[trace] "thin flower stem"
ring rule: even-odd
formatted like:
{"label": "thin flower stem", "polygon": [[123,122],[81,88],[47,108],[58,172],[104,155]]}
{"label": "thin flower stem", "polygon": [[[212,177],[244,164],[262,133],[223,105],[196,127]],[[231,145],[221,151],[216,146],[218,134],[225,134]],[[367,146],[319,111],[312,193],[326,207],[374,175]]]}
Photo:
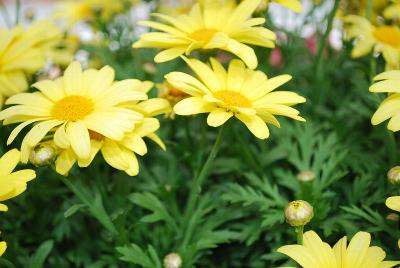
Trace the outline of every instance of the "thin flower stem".
{"label": "thin flower stem", "polygon": [[303,238],[304,226],[297,226],[299,227],[295,227],[296,236],[297,238],[297,242],[299,245],[303,245]]}
{"label": "thin flower stem", "polygon": [[220,129],[213,147],[209,155],[198,176],[195,178],[193,186],[190,191],[188,202],[188,205],[185,212],[192,211],[194,207],[198,197],[200,194],[202,185],[207,177],[210,170],[213,162],[217,155],[221,144],[223,134],[224,126],[223,124],[220,128]]}
{"label": "thin flower stem", "polygon": [[16,4],[15,19],[15,25],[18,25],[20,20],[21,6],[21,0],[16,0]]}
{"label": "thin flower stem", "polygon": [[332,29],[335,16],[336,13],[339,6],[340,0],[335,0],[333,8],[330,14],[329,13],[327,28],[322,37],[319,41],[317,54],[316,59],[316,74],[317,78],[319,78],[321,74],[322,68],[322,58],[326,43],[327,40]]}
{"label": "thin flower stem", "polygon": [[183,238],[182,245],[181,243],[181,248],[186,248],[192,236],[194,229],[194,214],[195,216],[194,210],[202,189],[201,188],[208,175],[212,165],[219,151],[223,135],[224,125],[222,125],[219,130],[217,137],[210,153],[198,176],[194,180],[193,186],[190,190],[189,196],[183,219],[184,219],[183,223],[185,228],[185,232]]}

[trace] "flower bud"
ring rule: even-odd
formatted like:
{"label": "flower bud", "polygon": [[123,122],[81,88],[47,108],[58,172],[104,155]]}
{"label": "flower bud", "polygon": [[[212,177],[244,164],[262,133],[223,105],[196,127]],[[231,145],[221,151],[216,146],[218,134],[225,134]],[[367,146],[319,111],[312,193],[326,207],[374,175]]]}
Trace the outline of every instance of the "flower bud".
{"label": "flower bud", "polygon": [[400,216],[396,213],[391,213],[387,215],[386,218],[387,220],[395,222],[399,222],[400,218]]}
{"label": "flower bud", "polygon": [[164,259],[164,268],[180,268],[182,264],[182,260],[180,256],[176,253],[171,253],[167,255],[166,255]]}
{"label": "flower bud", "polygon": [[400,183],[400,166],[395,166],[389,170],[387,174],[387,178],[390,183],[394,185],[399,185]]}
{"label": "flower bud", "polygon": [[55,147],[48,143],[43,143],[38,145],[35,149],[31,151],[29,158],[29,160],[33,165],[38,166],[42,166],[51,164],[54,160],[56,156],[56,151]]}
{"label": "flower bud", "polygon": [[304,170],[306,171],[302,171],[297,174],[297,179],[302,182],[306,182],[311,181],[315,178],[316,174],[313,171],[309,170]]}
{"label": "flower bud", "polygon": [[303,226],[307,224],[313,217],[313,208],[307,201],[301,200],[297,200],[289,203],[285,209],[285,214],[286,222],[292,226],[294,227]]}

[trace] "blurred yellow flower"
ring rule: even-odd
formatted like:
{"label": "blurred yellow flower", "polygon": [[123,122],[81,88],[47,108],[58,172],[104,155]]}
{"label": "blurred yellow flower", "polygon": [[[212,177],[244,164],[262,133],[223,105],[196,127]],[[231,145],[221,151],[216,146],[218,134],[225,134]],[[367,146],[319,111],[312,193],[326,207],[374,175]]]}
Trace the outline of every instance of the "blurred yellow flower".
{"label": "blurred yellow flower", "polygon": [[295,12],[301,12],[302,8],[302,5],[300,1],[298,0],[266,0],[267,3],[271,1],[281,5],[294,11]]}
{"label": "blurred yellow flower", "polygon": [[22,129],[28,125],[35,123],[33,127],[26,135],[22,142],[21,149],[21,159],[24,164],[28,161],[31,150],[50,132],[54,132],[54,141],[57,146],[63,148],[67,139],[75,154],[82,159],[89,159],[91,151],[89,129],[113,140],[122,140],[125,134],[133,130],[135,122],[139,122],[144,117],[141,113],[119,106],[127,102],[147,99],[147,95],[143,92],[135,91],[136,81],[126,80],[114,82],[114,71],[111,67],[107,66],[98,71],[93,69],[82,71],[81,66],[78,62],[74,62],[69,65],[63,76],[54,81],[48,80],[40,81],[32,85],[41,92],[16,94],[7,100],[6,104],[17,104],[0,112],[0,120],[4,120],[4,125],[21,122],[9,136],[7,143],[10,144]]}
{"label": "blurred yellow flower", "polygon": [[347,236],[339,240],[333,248],[321,240],[319,236],[313,231],[309,231],[304,234],[304,245],[289,245],[278,248],[278,252],[285,254],[294,260],[304,268],[373,268],[393,267],[400,263],[399,261],[384,261],[386,254],[380,247],[374,246],[370,247],[371,235],[365,232],[357,232],[347,246]]}
{"label": "blurred yellow flower", "polygon": [[0,109],[5,98],[24,91],[28,89],[28,82],[29,76],[41,69],[45,65],[47,52],[53,48],[61,38],[61,31],[51,23],[42,21],[33,24],[26,30],[19,26],[15,27],[10,30],[5,28],[0,28]]}
{"label": "blurred yellow flower", "polygon": [[73,61],[75,54],[79,47],[80,43],[79,37],[75,35],[67,35],[64,39],[60,40],[60,42],[53,49],[48,51],[47,55],[52,61],[54,63],[57,65],[63,66],[67,66]]}
{"label": "blurred yellow flower", "polygon": [[162,14],[152,14],[167,23],[162,23],[151,21],[140,21],[139,25],[146,26],[157,30],[161,32],[152,32],[143,34],[138,41],[133,44],[134,48],[157,48],[164,49],[154,57],[156,62],[165,62],[176,58],[183,54],[189,55],[193,50],[200,49],[220,49],[231,52],[240,58],[252,69],[256,68],[258,63],[253,49],[245,44],[250,44],[267,47],[274,47],[274,43],[276,36],[273,32],[263,27],[259,26],[265,22],[265,18],[250,18],[252,14],[257,7],[261,0],[245,0],[237,7],[221,4],[218,2],[207,2],[202,6],[199,4],[194,5],[189,14],[184,14],[174,17]]}
{"label": "blurred yellow flower", "polygon": [[[173,106],[181,100],[190,96],[186,93],[177,89],[171,85],[166,81],[165,81],[161,84],[157,85],[158,93],[158,97],[165,99],[169,102],[171,106]],[[171,112],[166,115],[174,120],[175,114],[171,109]]]}
{"label": "blurred yellow flower", "polygon": [[397,1],[393,1],[393,3],[386,8],[384,9],[383,14],[385,18],[390,19],[400,19],[400,1],[398,0]]}
{"label": "blurred yellow flower", "polygon": [[76,23],[80,21],[92,21],[98,16],[100,20],[106,21],[110,20],[114,15],[124,10],[124,3],[120,0],[65,0],[60,2],[57,10],[55,13],[55,18],[62,18],[67,20],[71,26]]}
{"label": "blurred yellow flower", "polygon": [[[393,196],[388,198],[387,198],[385,203],[387,207],[398,212],[400,212],[400,196]],[[398,246],[400,249],[400,238],[398,241]]]}
{"label": "blurred yellow flower", "polygon": [[[0,159],[0,202],[4,201],[10,199],[19,195],[25,191],[27,187],[27,182],[35,178],[36,176],[35,171],[30,169],[26,169],[13,172],[15,168],[20,161],[21,154],[17,149],[13,149],[4,154]],[[0,203],[0,211],[7,211],[8,207],[4,204]]]}
{"label": "blurred yellow flower", "polygon": [[199,80],[192,76],[181,72],[173,72],[166,75],[167,81],[174,87],[192,96],[186,98],[177,103],[174,107],[174,112],[179,115],[191,115],[203,113],[209,113],[207,120],[208,125],[215,127],[221,126],[223,124],[233,116],[243,122],[247,127],[257,138],[264,139],[269,138],[269,130],[266,123],[269,123],[279,127],[279,123],[274,115],[283,115],[301,121],[305,121],[296,109],[289,107],[296,104],[306,102],[304,98],[295,93],[286,91],[279,91],[271,92],[291,79],[291,75],[282,75],[268,79],[266,75],[260,71],[254,71],[245,67],[244,63],[236,59],[231,61],[227,72],[217,60],[210,58],[212,68],[198,60],[184,58],[187,63],[197,76]]}
{"label": "blurred yellow flower", "polygon": [[369,53],[373,50],[382,54],[387,64],[387,68],[391,69],[400,68],[400,28],[394,25],[388,25],[374,26],[365,18],[353,15],[345,16],[344,22],[347,23],[346,30],[347,37],[351,39],[355,38],[355,43],[352,52],[352,57],[360,57]]}
{"label": "blurred yellow flower", "polygon": [[[101,151],[104,160],[111,166],[117,169],[125,171],[128,175],[133,176],[137,175],[139,171],[139,165],[135,153],[142,156],[147,153],[147,146],[143,139],[145,137],[150,139],[157,143],[165,151],[165,145],[155,133],[159,129],[160,125],[159,121],[154,116],[167,112],[171,109],[167,100],[155,98],[139,102],[134,101],[126,104],[125,107],[132,109],[142,114],[144,118],[140,121],[136,122],[133,130],[125,134],[122,140],[112,139],[94,131],[89,131],[91,149],[89,158],[83,159],[78,156],[71,147],[66,136],[62,136],[63,142],[58,144],[62,147],[63,151],[59,155],[56,161],[56,171],[63,175],[67,175],[72,166],[77,162],[80,167],[88,167],[98,152]],[[146,94],[152,87],[153,83],[147,81],[143,82],[131,79],[132,84],[134,80],[136,85],[134,88],[139,92]]]}
{"label": "blurred yellow flower", "polygon": [[400,130],[400,71],[399,70],[395,71],[388,71],[380,74],[374,77],[374,81],[378,81],[369,88],[370,92],[380,93],[385,92],[389,93],[389,96],[382,102],[377,110],[374,114],[371,120],[372,124],[375,125],[379,124],[388,119],[391,118],[388,124],[387,128],[394,132]]}
{"label": "blurred yellow flower", "polygon": [[[368,9],[368,1],[370,0],[341,0],[340,3],[339,12],[338,12],[340,17],[343,17],[347,15],[359,15],[365,17],[367,17]],[[372,12],[371,16],[373,24],[377,24],[379,21],[379,17],[382,16],[382,11],[390,4],[391,0],[373,0],[372,3]]]}

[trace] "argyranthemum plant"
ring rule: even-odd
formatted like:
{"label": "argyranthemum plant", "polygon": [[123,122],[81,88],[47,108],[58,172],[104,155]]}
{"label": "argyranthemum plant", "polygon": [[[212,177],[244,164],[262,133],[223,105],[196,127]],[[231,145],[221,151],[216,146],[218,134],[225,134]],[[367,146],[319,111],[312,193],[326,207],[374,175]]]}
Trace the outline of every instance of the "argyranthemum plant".
{"label": "argyranthemum plant", "polygon": [[49,50],[53,48],[61,39],[61,31],[55,26],[48,22],[41,21],[34,24],[25,30],[21,27],[17,26],[12,29],[0,28],[0,109],[5,98],[24,91],[28,89],[28,80],[32,74],[44,67],[46,60],[46,56]]}
{"label": "argyranthemum plant", "polygon": [[400,28],[395,25],[388,25],[374,26],[364,17],[353,15],[348,15],[344,20],[347,25],[345,29],[348,39],[355,39],[355,43],[352,52],[352,57],[357,58],[366,55],[372,51],[382,54],[387,64],[387,69],[394,69],[399,68],[400,64]]}
{"label": "argyranthemum plant", "polygon": [[278,248],[278,252],[282,253],[290,257],[304,268],[367,268],[381,268],[385,267],[390,268],[400,263],[399,261],[384,261],[386,254],[380,247],[374,246],[370,247],[371,235],[365,232],[357,232],[347,246],[347,236],[339,240],[333,248],[321,240],[319,236],[313,231],[309,231],[304,234],[304,245],[289,245]]}
{"label": "argyranthemum plant", "polygon": [[[154,141],[164,150],[166,149],[164,144],[161,140],[155,133],[160,127],[159,120],[153,117],[161,114],[169,112],[171,108],[168,101],[164,99],[154,98],[140,102],[133,101],[122,106],[131,109],[142,114],[144,118],[136,123],[133,130],[125,134],[122,140],[117,140],[103,135],[94,131],[89,131],[91,149],[89,158],[83,159],[76,154],[68,141],[68,137],[64,135],[59,137],[63,140],[62,144],[58,142],[58,146],[62,147],[62,151],[58,156],[56,160],[56,171],[63,175],[67,175],[73,165],[77,162],[80,167],[88,167],[98,152],[101,151],[104,160],[111,166],[117,169],[124,171],[131,176],[136,176],[139,172],[139,164],[135,154],[142,156],[147,153],[147,146],[143,139],[145,137]],[[143,82],[133,79],[129,82],[136,85],[135,90],[147,94],[149,90],[153,87],[153,83],[149,82]]]}
{"label": "argyranthemum plant", "polygon": [[371,120],[372,124],[375,125],[379,124],[387,119],[391,118],[388,124],[388,129],[395,132],[400,130],[400,71],[388,71],[378,75],[374,77],[374,81],[378,81],[369,88],[370,92],[380,93],[385,92],[389,93],[389,95],[381,104],[377,110],[374,114]]}
{"label": "argyranthemum plant", "polygon": [[191,115],[203,113],[209,113],[207,120],[208,125],[215,127],[221,126],[232,117],[235,117],[244,123],[247,127],[257,138],[264,139],[269,138],[269,130],[266,123],[269,123],[279,127],[279,122],[274,115],[281,115],[301,121],[306,121],[299,115],[299,111],[291,107],[296,104],[305,102],[305,98],[293,92],[283,91],[273,91],[277,88],[291,79],[291,75],[282,75],[272,78],[268,78],[262,71],[256,71],[246,68],[243,62],[239,60],[232,60],[229,65],[228,72],[216,59],[210,58],[211,67],[198,60],[183,58],[198,77],[198,79],[190,75],[180,72],[172,72],[166,76],[167,81],[177,89],[182,91],[192,96],[179,101],[174,107],[174,112],[179,115]]}
{"label": "argyranthemum plant", "polygon": [[263,27],[259,26],[265,22],[265,18],[251,18],[252,14],[262,0],[245,0],[238,6],[222,4],[217,1],[207,1],[202,5],[198,4],[194,5],[189,14],[184,14],[174,17],[163,14],[152,14],[166,23],[151,21],[140,21],[139,25],[150,27],[160,32],[152,32],[143,34],[138,41],[133,44],[133,48],[157,48],[164,49],[154,57],[156,62],[165,62],[176,58],[184,54],[188,55],[193,51],[199,49],[219,49],[231,52],[243,60],[249,67],[253,69],[257,67],[258,61],[253,49],[245,44],[251,44],[270,48],[274,47],[274,43],[276,36],[273,32]]}
{"label": "argyranthemum plant", "polygon": [[15,105],[0,112],[0,120],[4,120],[4,124],[20,123],[10,135],[7,141],[9,145],[22,129],[30,124],[34,124],[33,128],[28,132],[22,142],[21,149],[21,160],[24,164],[28,161],[30,152],[49,132],[54,136],[54,141],[57,146],[64,148],[67,141],[76,155],[81,159],[90,159],[91,152],[90,131],[95,132],[114,140],[122,140],[127,133],[133,130],[136,123],[143,119],[143,115],[129,108],[121,107],[121,105],[128,102],[147,99],[147,95],[143,92],[135,90],[136,82],[131,80],[114,81],[114,70],[107,66],[99,70],[90,69],[82,71],[80,63],[72,62],[62,77],[54,81],[46,80],[38,82],[32,85],[41,92],[16,94],[7,100],[6,104]]}

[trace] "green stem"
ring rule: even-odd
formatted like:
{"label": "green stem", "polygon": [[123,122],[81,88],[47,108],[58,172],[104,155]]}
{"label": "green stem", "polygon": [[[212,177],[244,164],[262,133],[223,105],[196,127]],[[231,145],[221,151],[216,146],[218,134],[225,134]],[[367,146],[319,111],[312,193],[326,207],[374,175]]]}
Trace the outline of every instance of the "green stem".
{"label": "green stem", "polygon": [[16,0],[16,4],[15,19],[15,25],[18,25],[19,23],[20,18],[21,4],[21,0]]}
{"label": "green stem", "polygon": [[299,245],[303,245],[303,238],[304,226],[297,226],[299,227],[295,227],[296,236],[297,238],[297,242]]}
{"label": "green stem", "polygon": [[335,0],[333,9],[329,15],[328,20],[327,28],[322,37],[319,41],[317,54],[316,59],[316,74],[317,78],[319,78],[321,74],[322,66],[322,58],[326,43],[333,26],[333,22],[335,17],[335,15],[339,6],[340,0]]}
{"label": "green stem", "polygon": [[220,129],[213,147],[206,161],[199,174],[195,179],[193,185],[193,186],[190,190],[189,198],[188,201],[188,205],[186,209],[186,213],[192,211],[194,207],[198,197],[200,194],[202,185],[207,177],[210,170],[213,162],[216,157],[220,147],[222,139],[224,127],[224,125],[223,124],[220,128]]}

